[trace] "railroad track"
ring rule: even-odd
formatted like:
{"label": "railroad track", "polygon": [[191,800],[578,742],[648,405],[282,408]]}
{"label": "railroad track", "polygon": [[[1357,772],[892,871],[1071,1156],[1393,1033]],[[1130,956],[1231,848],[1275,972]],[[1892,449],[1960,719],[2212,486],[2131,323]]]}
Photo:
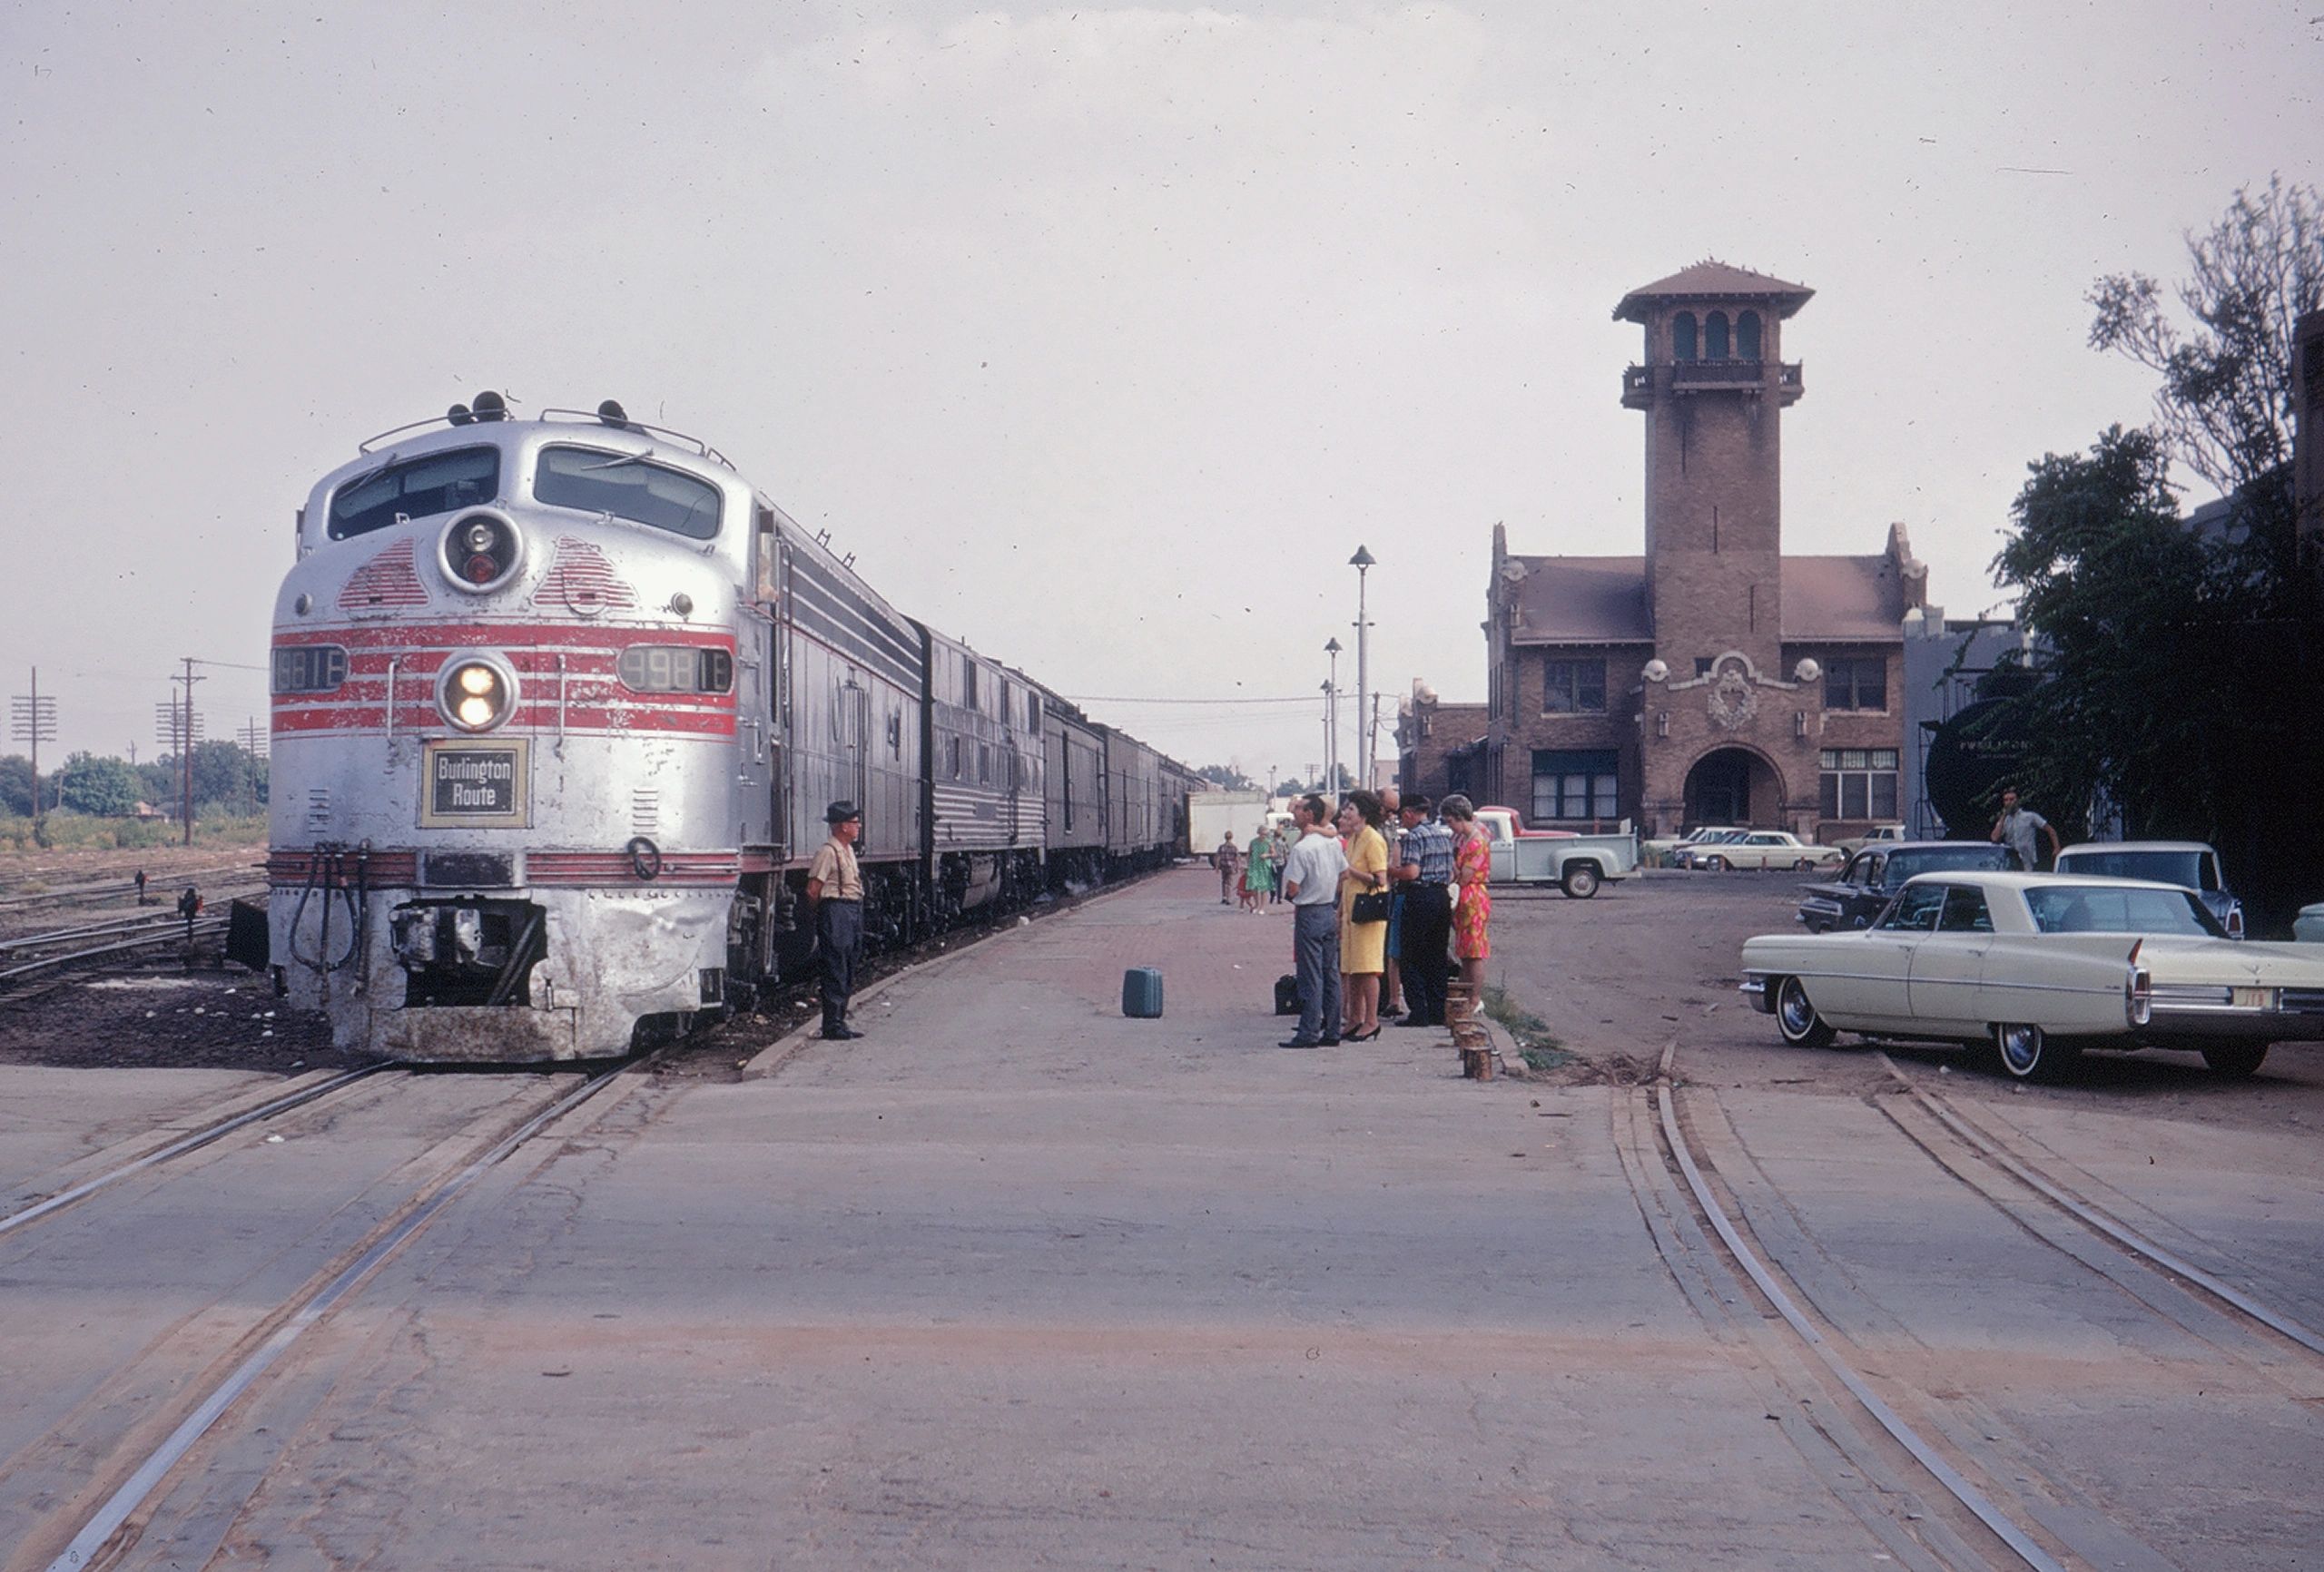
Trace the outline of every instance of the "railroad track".
{"label": "railroad track", "polygon": [[[29,911],[41,907],[74,904],[136,895],[137,888],[133,879],[121,879],[44,890],[31,894],[0,893],[0,915]],[[237,888],[256,887],[251,879],[255,864],[246,861],[228,865],[190,870],[157,870],[149,876],[147,889],[149,898],[157,898],[162,891],[202,885],[202,881],[237,877],[251,882]]]}
{"label": "railroad track", "polygon": [[[85,1368],[56,1371],[52,1386],[86,1394],[57,1413],[48,1431],[0,1459],[0,1538],[18,1541],[12,1566],[82,1572],[137,1538],[171,1471],[213,1432],[252,1444],[228,1416],[277,1363],[489,1171],[655,1056],[649,1054],[586,1076],[463,1076],[412,1072],[387,1064],[332,1074],[275,1096],[217,1106],[187,1133],[154,1132],[110,1149],[93,1174],[0,1218],[0,1252],[10,1290],[0,1290],[0,1315],[11,1289],[41,1304],[59,1291],[47,1278],[75,1282],[79,1263],[135,1251],[150,1227],[149,1211],[180,1216],[189,1206],[172,1189],[182,1183],[197,1213],[202,1172],[172,1176],[199,1153],[222,1167],[205,1182],[241,1184],[277,1159],[257,1154],[301,1149],[336,1184],[311,1189],[314,1217],[242,1240],[222,1234],[198,1247],[207,1272],[194,1297],[152,1311],[153,1323],[123,1344],[135,1350],[126,1365],[104,1370],[82,1342],[68,1345]],[[417,1137],[427,1149],[372,1174],[342,1154],[384,1116],[417,1127],[375,1144],[391,1154]],[[253,1286],[295,1274],[295,1287],[256,1294]]]}
{"label": "railroad track", "polygon": [[[1789,1200],[1728,1129],[1716,1093],[1675,1080],[1673,1037],[1652,1086],[1630,1089],[1628,1116],[1615,1115],[1625,1163],[1664,1255],[1685,1285],[1708,1258],[1717,1258],[1741,1279],[1689,1292],[1701,1312],[1733,1327],[1798,1410],[1781,1417],[1804,1454],[1826,1449],[1875,1486],[1871,1494],[1845,1499],[1908,1566],[2026,1567],[2050,1572],[2108,1566],[2167,1567],[2171,1564],[2087,1497],[2045,1445],[2017,1436],[1967,1378],[1911,1373],[1916,1361],[1938,1371],[1947,1362],[1935,1341],[1901,1354],[1895,1340],[1915,1344],[1908,1324],[1866,1339],[1888,1312],[1865,1301],[1845,1270],[1800,1272],[1819,1249],[1789,1214]],[[2258,1290],[2250,1265],[2216,1258],[2203,1263],[2091,1200],[2099,1185],[2007,1133],[1996,1119],[1976,1120],[1883,1055],[1892,1087],[1865,1100],[1939,1168],[2039,1240],[2197,1341],[2205,1358],[2236,1368],[2298,1406],[2324,1401],[2324,1333]]]}

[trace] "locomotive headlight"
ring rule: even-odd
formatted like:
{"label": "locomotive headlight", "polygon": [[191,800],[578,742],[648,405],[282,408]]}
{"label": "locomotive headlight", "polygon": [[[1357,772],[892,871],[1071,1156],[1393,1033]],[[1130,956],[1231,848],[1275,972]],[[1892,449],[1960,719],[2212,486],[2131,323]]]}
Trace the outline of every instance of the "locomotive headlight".
{"label": "locomotive headlight", "polygon": [[448,665],[438,686],[438,708],[451,725],[467,732],[482,732],[501,724],[514,710],[515,687],[512,674],[496,660],[474,656],[459,658]]}

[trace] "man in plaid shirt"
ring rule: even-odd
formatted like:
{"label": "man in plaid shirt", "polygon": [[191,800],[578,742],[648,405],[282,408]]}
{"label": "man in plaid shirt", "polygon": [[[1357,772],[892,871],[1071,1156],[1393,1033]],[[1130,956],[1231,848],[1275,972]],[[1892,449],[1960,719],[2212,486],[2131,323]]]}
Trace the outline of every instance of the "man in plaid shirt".
{"label": "man in plaid shirt", "polygon": [[1391,873],[1403,895],[1400,953],[1408,1012],[1400,1026],[1443,1027],[1450,969],[1448,951],[1452,912],[1450,889],[1454,867],[1454,845],[1450,830],[1429,814],[1433,805],[1427,797],[1415,793],[1403,798],[1400,810],[1403,830],[1400,850]]}

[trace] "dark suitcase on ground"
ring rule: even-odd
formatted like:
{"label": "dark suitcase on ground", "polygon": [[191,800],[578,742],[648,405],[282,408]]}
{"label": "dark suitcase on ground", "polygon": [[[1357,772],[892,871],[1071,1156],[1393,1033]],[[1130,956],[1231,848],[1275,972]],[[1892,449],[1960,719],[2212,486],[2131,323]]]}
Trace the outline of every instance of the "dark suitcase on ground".
{"label": "dark suitcase on ground", "polygon": [[1279,1016],[1298,1016],[1303,1008],[1295,976],[1287,974],[1276,979],[1275,986],[1275,1013]]}
{"label": "dark suitcase on ground", "polygon": [[1125,1016],[1138,1018],[1154,1018],[1162,1017],[1164,1001],[1163,976],[1159,969],[1152,968],[1133,968],[1125,972],[1122,991],[1122,1011]]}

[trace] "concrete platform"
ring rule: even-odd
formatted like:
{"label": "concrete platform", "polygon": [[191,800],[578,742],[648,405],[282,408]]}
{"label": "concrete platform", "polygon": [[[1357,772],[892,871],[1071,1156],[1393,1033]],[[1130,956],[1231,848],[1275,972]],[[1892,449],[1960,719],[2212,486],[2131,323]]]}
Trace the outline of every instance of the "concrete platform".
{"label": "concrete platform", "polygon": [[[1443,1037],[1391,1027],[1374,1044],[1286,1052],[1269,997],[1288,953],[1290,918],[1218,907],[1211,874],[1177,872],[928,966],[857,1009],[869,1038],[809,1046],[773,1076],[736,1085],[664,1084],[626,1098],[548,1155],[499,1171],[365,1292],[180,1480],[128,1564],[501,1567],[1491,1567],[1818,1568],[1935,1564],[1898,1535],[1912,1498],[1878,1493],[1795,1412],[1714,1296],[1685,1291],[1649,1229],[1614,1136],[1617,1093],[1464,1082]],[[1163,1019],[1118,1016],[1121,970],[1143,963],[1167,973]]]}

